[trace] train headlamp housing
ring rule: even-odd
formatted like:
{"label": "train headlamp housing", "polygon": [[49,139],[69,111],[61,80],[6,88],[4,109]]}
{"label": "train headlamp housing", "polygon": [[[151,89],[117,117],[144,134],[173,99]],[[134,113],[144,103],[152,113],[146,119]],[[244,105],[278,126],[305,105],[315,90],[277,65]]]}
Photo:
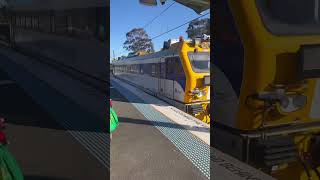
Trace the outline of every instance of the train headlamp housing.
{"label": "train headlamp housing", "polygon": [[258,93],[257,98],[261,100],[266,101],[272,104],[275,104],[277,108],[280,113],[289,113],[297,111],[303,108],[307,103],[307,97],[303,95],[299,94],[286,94],[284,90],[282,89],[278,89],[274,92],[264,92]]}
{"label": "train headlamp housing", "polygon": [[191,94],[196,97],[199,98],[200,98],[204,96],[205,96],[205,92],[200,90],[197,88],[195,88],[195,89],[191,91]]}
{"label": "train headlamp housing", "polygon": [[302,95],[291,95],[289,96],[285,96],[282,100],[278,107],[280,111],[280,112],[285,113],[295,112],[296,111],[303,108],[307,103],[307,97]]}
{"label": "train headlamp housing", "polygon": [[210,86],[210,76],[205,76],[203,80],[203,85],[206,86]]}
{"label": "train headlamp housing", "polygon": [[204,49],[209,49],[210,45],[209,42],[200,42],[202,43],[198,46]]}
{"label": "train headlamp housing", "polygon": [[309,78],[320,78],[320,45],[306,45],[302,46],[299,53],[300,53],[300,57],[299,61],[300,67],[300,77],[304,79]]}

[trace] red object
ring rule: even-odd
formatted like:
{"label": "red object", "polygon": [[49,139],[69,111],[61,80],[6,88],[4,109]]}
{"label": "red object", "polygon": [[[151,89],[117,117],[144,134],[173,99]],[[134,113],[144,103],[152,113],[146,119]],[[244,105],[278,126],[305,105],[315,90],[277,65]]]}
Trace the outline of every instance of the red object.
{"label": "red object", "polygon": [[110,107],[112,107],[112,100],[110,98]]}
{"label": "red object", "polygon": [[4,121],[5,122],[4,118],[0,118],[0,143],[5,144],[7,144],[7,141],[6,136],[3,130],[5,127]]}
{"label": "red object", "polygon": [[7,141],[5,133],[2,131],[0,131],[0,143],[5,144],[7,144]]}
{"label": "red object", "polygon": [[179,39],[180,42],[184,41],[183,36],[180,36]]}
{"label": "red object", "polygon": [[5,126],[4,122],[5,122],[4,118],[0,118],[0,129],[3,129]]}

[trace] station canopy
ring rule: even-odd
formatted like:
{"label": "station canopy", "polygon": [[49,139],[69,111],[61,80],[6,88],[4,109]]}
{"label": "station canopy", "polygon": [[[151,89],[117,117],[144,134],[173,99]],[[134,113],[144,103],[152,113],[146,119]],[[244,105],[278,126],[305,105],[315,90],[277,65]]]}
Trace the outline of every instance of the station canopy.
{"label": "station canopy", "polygon": [[[197,13],[199,14],[204,11],[209,9],[210,7],[210,0],[174,0],[174,1],[179,3],[187,7],[192,9]],[[157,0],[140,0],[138,1],[142,4],[153,6],[156,6],[157,4]],[[163,4],[167,1],[165,0],[160,0],[160,3]]]}
{"label": "station canopy", "polygon": [[80,8],[101,7],[107,7],[109,4],[109,0],[58,0],[27,0],[23,1],[19,0],[12,0],[8,2],[10,9],[14,10],[15,11],[21,11],[48,10],[57,10],[74,9]]}

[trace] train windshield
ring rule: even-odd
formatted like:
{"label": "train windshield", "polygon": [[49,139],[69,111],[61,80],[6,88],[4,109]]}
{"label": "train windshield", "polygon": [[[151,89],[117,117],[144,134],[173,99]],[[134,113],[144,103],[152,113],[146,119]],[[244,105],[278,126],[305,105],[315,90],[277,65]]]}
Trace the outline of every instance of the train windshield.
{"label": "train windshield", "polygon": [[208,52],[189,52],[188,54],[190,62],[191,62],[192,67],[193,71],[198,73],[209,72],[210,70],[210,53]]}
{"label": "train windshield", "polygon": [[320,34],[320,3],[315,0],[306,1],[300,0],[265,0],[256,0],[258,10],[266,27],[271,33],[279,35],[316,35]]}

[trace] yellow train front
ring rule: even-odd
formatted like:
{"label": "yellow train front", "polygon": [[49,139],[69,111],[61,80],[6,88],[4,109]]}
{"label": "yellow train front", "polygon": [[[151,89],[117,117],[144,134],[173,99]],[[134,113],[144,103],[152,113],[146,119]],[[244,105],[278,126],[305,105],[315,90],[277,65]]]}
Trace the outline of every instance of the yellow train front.
{"label": "yellow train front", "polygon": [[112,63],[113,67],[113,72],[115,76],[147,92],[156,96],[174,106],[190,114],[207,123],[210,123],[209,107],[210,101],[210,47],[208,37],[203,38],[196,38],[192,40],[184,40],[181,38],[178,40],[170,40],[165,42],[162,50],[154,53],[141,56],[138,55],[117,61]]}
{"label": "yellow train front", "polygon": [[221,30],[221,34],[230,31],[227,41],[223,39],[219,40],[220,34],[216,34],[215,44],[218,44],[219,50],[215,52],[221,55],[214,62],[214,92],[220,95],[215,97],[215,102],[213,107],[215,123],[213,133],[213,146],[267,173],[280,180],[320,180],[320,174],[320,59],[320,23],[319,4],[315,1],[289,0],[225,0],[216,2],[215,17],[222,17],[226,19],[216,20],[218,30],[223,26],[229,27]]}

